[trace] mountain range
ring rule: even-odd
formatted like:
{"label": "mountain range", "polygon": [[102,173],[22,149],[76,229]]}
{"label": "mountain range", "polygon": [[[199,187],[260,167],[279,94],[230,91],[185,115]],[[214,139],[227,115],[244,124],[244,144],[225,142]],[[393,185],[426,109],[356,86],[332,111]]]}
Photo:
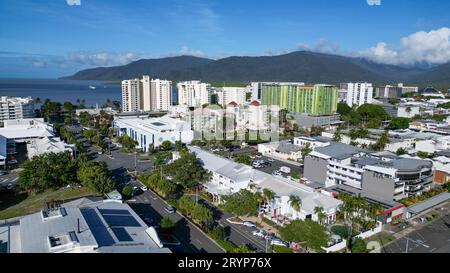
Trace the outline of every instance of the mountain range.
{"label": "mountain range", "polygon": [[289,81],[311,83],[322,83],[337,84],[341,82],[366,81],[376,84],[385,84],[401,82],[423,86],[427,85],[444,86],[450,86],[450,63],[429,68],[409,67],[403,67],[376,63],[362,58],[349,57],[305,51],[297,51],[291,53],[275,56],[247,57],[229,57],[216,60],[191,56],[181,56],[156,59],[143,59],[121,66],[92,68],[80,71],[71,76],[63,77],[63,79],[86,80],[98,80],[117,81],[134,78],[139,78],[143,75],[149,75],[154,78],[169,79],[173,81],[194,80],[201,80],[207,82],[240,82],[263,81]]}

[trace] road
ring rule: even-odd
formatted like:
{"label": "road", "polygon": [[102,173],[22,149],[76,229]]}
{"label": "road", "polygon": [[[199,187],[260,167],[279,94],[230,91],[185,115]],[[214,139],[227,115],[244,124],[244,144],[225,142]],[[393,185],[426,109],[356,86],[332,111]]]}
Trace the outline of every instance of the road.
{"label": "road", "polygon": [[128,203],[135,211],[139,215],[143,218],[151,218],[154,224],[159,224],[160,220],[167,214],[176,224],[174,235],[180,241],[182,246],[181,249],[174,249],[174,251],[178,251],[184,253],[224,253],[224,251],[214,242],[197,227],[190,222],[186,220],[183,216],[178,213],[169,214],[163,209],[168,205],[161,198],[151,191],[145,191],[147,192],[142,192],[133,198],[134,201]]}
{"label": "road", "polygon": [[12,184],[14,186],[18,186],[19,182],[18,172],[12,172],[5,175],[1,176],[0,177],[0,186],[2,186],[6,188],[9,184]]}

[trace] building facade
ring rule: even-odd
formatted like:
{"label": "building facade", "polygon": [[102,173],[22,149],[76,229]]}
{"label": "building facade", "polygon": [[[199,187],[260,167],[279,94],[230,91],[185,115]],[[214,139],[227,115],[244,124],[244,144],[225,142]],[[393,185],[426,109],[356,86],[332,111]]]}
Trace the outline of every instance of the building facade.
{"label": "building facade", "polygon": [[261,90],[261,103],[264,105],[277,105],[282,109],[284,109],[290,112],[299,113],[307,113],[313,115],[329,115],[335,113],[337,109],[338,99],[338,90],[337,86],[319,84],[321,85],[307,86],[301,83],[267,83],[262,85]]}
{"label": "building facade", "polygon": [[179,82],[177,85],[178,93],[178,105],[186,105],[190,107],[200,107],[205,104],[209,104],[211,100],[211,88],[210,84],[199,82],[201,81],[187,81],[183,82]]}
{"label": "building facade", "polygon": [[152,79],[148,76],[144,75],[142,79],[134,79],[122,81],[122,112],[136,112],[143,111],[147,112],[154,111],[168,111],[171,105],[172,99],[172,83],[171,81],[156,79]]}
{"label": "building facade", "polygon": [[174,144],[177,140],[183,143],[190,143],[193,139],[193,132],[190,123],[167,116],[164,116],[159,118],[136,118],[116,117],[113,123],[113,127],[117,129],[119,136],[126,134],[127,135],[137,142],[137,147],[146,153],[152,145],[154,147],[159,147],[163,141],[169,141]]}
{"label": "building facade", "polygon": [[391,201],[396,201],[413,196],[418,196],[431,189],[433,176],[432,162],[425,160],[412,159],[393,156],[385,156],[371,153],[368,151],[351,146],[339,143],[332,143],[331,145],[317,148],[305,158],[304,174],[307,179],[321,183],[328,187],[339,185],[344,185],[383,199]]}
{"label": "building facade", "polygon": [[243,105],[246,101],[246,90],[248,89],[241,87],[222,87],[217,89],[216,88],[215,93],[217,96],[218,101],[216,102],[220,105],[225,106],[230,103],[233,102],[237,103],[239,105]]}
{"label": "building facade", "polygon": [[0,122],[5,120],[24,119],[31,118],[35,117],[35,109],[34,100],[30,97],[23,98],[21,97],[12,97],[2,96],[0,99]]}
{"label": "building facade", "polygon": [[347,93],[345,97],[347,105],[351,107],[356,106],[360,106],[364,104],[370,104],[372,103],[373,91],[373,87],[371,83],[343,83],[345,84],[341,84],[341,90],[343,90]]}

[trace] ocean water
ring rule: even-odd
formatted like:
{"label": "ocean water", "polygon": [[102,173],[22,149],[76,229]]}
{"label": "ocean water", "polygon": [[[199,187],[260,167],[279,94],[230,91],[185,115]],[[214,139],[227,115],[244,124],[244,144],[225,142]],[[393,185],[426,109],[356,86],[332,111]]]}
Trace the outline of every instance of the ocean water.
{"label": "ocean water", "polygon": [[[100,106],[105,103],[107,99],[121,101],[121,85],[112,83],[113,82],[91,81],[68,80],[52,79],[0,79],[0,96],[13,96],[26,97],[30,96],[34,99],[38,97],[40,98],[42,102],[46,99],[61,102],[69,101],[75,104],[77,103],[77,99],[83,100],[84,98],[86,106],[94,106],[97,104]],[[95,86],[97,89],[90,89],[89,86]]]}

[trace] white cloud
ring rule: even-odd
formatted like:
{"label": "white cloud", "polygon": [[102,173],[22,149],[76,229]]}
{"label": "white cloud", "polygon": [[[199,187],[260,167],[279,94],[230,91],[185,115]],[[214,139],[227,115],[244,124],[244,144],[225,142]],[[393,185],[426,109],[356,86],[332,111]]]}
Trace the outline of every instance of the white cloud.
{"label": "white cloud", "polygon": [[377,45],[362,52],[360,55],[376,62],[397,65],[412,65],[420,63],[435,64],[441,64],[450,62],[450,28],[444,27],[439,29],[428,31],[430,32],[421,31],[414,33],[406,37],[401,38],[399,46],[389,45],[383,42],[378,43]]}
{"label": "white cloud", "polygon": [[381,0],[366,0],[367,4],[371,6],[380,6],[381,4]]}
{"label": "white cloud", "polygon": [[200,50],[192,50],[187,47],[188,46],[183,46],[179,52],[173,55],[187,55],[199,57],[206,57],[207,55],[208,54]]}
{"label": "white cloud", "polygon": [[76,52],[70,54],[62,60],[63,63],[68,64],[75,64],[93,66],[109,66],[124,65],[142,58],[141,54],[134,52],[126,52],[122,53],[110,52]]}
{"label": "white cloud", "polygon": [[81,4],[81,0],[66,0],[67,5],[73,6],[77,5],[75,6],[80,6]]}

